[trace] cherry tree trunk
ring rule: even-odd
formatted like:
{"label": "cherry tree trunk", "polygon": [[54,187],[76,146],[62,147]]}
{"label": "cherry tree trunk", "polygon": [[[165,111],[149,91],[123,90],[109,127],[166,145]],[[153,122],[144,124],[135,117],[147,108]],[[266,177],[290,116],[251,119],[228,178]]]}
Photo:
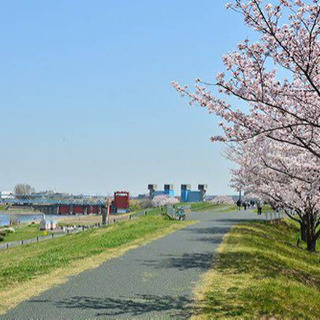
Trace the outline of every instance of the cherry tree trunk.
{"label": "cherry tree trunk", "polygon": [[307,240],[306,231],[306,223],[303,221],[300,222],[300,227],[301,239],[302,241],[306,241]]}
{"label": "cherry tree trunk", "polygon": [[308,213],[306,215],[306,234],[307,250],[311,252],[315,252],[316,250],[316,239],[314,231],[314,220],[312,214]]}

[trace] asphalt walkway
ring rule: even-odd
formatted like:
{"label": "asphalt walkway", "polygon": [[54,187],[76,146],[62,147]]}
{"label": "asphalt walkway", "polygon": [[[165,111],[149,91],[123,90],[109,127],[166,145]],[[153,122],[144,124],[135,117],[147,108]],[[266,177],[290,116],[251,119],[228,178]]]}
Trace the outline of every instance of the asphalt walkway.
{"label": "asphalt walkway", "polygon": [[109,318],[140,319],[186,318],[191,315],[192,293],[202,274],[211,266],[214,259],[216,250],[221,242],[223,237],[230,229],[232,225],[242,220],[260,219],[255,213],[242,211],[230,213],[208,212],[190,214],[188,219],[199,220],[197,223],[167,236],[128,252],[122,256],[108,261],[95,269],[84,272],[72,278],[66,283],[50,289],[39,295],[22,303],[7,313],[2,319],[76,319]]}

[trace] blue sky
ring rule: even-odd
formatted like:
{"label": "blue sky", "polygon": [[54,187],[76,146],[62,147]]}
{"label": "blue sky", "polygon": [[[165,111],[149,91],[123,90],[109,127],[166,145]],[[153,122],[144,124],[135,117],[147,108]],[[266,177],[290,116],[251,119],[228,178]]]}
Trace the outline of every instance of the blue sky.
{"label": "blue sky", "polygon": [[177,80],[183,84],[193,84],[195,77],[212,80],[222,67],[221,55],[234,48],[238,42],[248,36],[248,29],[244,26],[240,16],[224,9],[225,0],[160,0],[102,0],[36,1],[3,1],[0,16],[0,36],[1,40],[0,61],[0,105],[2,142],[0,164],[0,190],[11,190],[16,183],[29,183],[38,190],[53,189],[66,192],[95,194],[107,194],[119,189],[129,190],[134,194],[146,192],[147,183],[174,183],[178,193],[180,183],[191,183],[195,188],[197,183],[209,183],[209,194],[233,193],[228,186],[230,164],[221,155],[222,145],[210,143],[210,136],[219,132],[217,119],[204,109],[189,106],[187,100],[181,98],[171,86],[171,80]]}

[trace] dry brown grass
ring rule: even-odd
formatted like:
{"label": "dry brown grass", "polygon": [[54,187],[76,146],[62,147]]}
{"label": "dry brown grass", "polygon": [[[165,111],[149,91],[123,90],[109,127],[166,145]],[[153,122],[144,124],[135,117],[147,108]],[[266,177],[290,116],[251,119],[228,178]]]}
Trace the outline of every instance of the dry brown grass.
{"label": "dry brown grass", "polygon": [[[102,216],[100,215],[78,215],[76,216],[66,216],[66,217],[59,220],[60,225],[61,224],[70,225],[94,225],[98,223],[102,224]],[[131,214],[125,214],[121,215],[110,215],[110,220],[116,219],[117,220],[128,220],[128,216]]]}

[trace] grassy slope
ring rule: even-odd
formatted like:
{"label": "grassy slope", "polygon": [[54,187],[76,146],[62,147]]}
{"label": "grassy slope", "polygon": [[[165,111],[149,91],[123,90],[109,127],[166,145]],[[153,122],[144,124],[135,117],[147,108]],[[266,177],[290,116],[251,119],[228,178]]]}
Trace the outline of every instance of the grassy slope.
{"label": "grassy slope", "polygon": [[140,238],[150,235],[159,230],[163,230],[179,222],[169,220],[161,216],[145,216],[128,222],[122,222],[112,226],[104,228],[86,231],[78,234],[65,236],[61,238],[48,241],[25,245],[7,250],[1,252],[0,267],[0,292],[9,288],[12,284],[27,281],[37,276],[49,273],[53,270],[58,268],[67,266],[75,261],[99,254],[106,250],[118,247]]}
{"label": "grassy slope", "polygon": [[199,211],[214,210],[219,209],[227,206],[225,205],[221,204],[215,204],[208,202],[202,202],[198,203],[192,203],[191,206],[191,210],[194,211]]}
{"label": "grassy slope", "polygon": [[[44,235],[43,231],[39,231],[39,226],[38,224],[30,225],[23,224],[19,227],[14,227],[14,228],[16,232],[14,233],[10,233],[5,236],[4,241],[0,242],[1,243],[9,242],[14,241],[19,241],[33,238]],[[47,231],[47,234],[51,234],[53,232]]]}
{"label": "grassy slope", "polygon": [[[16,232],[7,234],[3,241],[0,243],[4,243],[14,241],[18,241],[25,240],[33,238],[44,235],[43,231],[39,231],[39,224],[21,224],[21,226],[13,226]],[[61,226],[87,225],[91,225],[102,222],[102,218],[101,215],[95,215],[89,216],[83,215],[85,216],[66,216],[65,220],[61,220],[58,224]],[[162,212],[161,208],[153,208],[147,215],[153,215],[158,214],[164,212],[164,209]],[[133,216],[137,213],[134,212],[130,214]],[[53,232],[47,231],[47,234],[51,234]]]}
{"label": "grassy slope", "polygon": [[[90,225],[94,225],[102,222],[102,216],[100,215],[81,215],[75,216],[69,215],[71,216],[65,216],[63,219],[59,220],[58,225],[61,226],[67,226],[82,225],[86,226]],[[146,211],[148,212],[148,215],[153,215],[163,213],[165,212],[165,208],[152,208],[150,209],[140,210],[128,213],[115,215],[111,215],[110,219],[119,218],[123,218],[124,220],[129,219],[129,216],[135,217],[136,216],[140,213]]]}
{"label": "grassy slope", "polygon": [[264,316],[273,316],[278,319],[318,319],[320,312],[320,265],[318,256],[307,252],[295,246],[297,228],[291,223],[283,221],[275,224],[267,222],[258,222],[241,224],[235,227],[225,240],[214,270],[207,273],[204,280],[208,283],[203,289],[204,293],[200,294],[201,315],[205,318],[257,319]]}
{"label": "grassy slope", "polygon": [[210,202],[201,202],[197,203],[179,203],[175,205],[175,207],[180,206],[184,206],[191,205],[191,210],[194,211],[200,212],[203,211],[216,210],[220,209],[224,210],[225,208],[227,211],[234,210],[232,209],[236,210],[236,206],[232,206],[227,204],[214,204]]}

